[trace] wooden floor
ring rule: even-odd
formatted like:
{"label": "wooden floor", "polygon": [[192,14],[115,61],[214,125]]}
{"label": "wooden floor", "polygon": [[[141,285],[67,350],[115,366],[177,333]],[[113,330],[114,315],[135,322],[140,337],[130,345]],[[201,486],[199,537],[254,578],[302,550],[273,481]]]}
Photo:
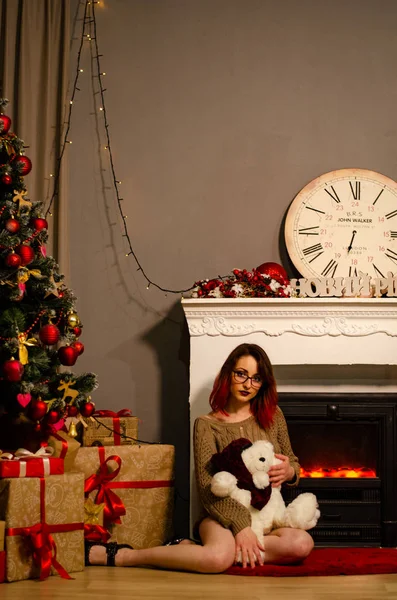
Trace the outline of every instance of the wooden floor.
{"label": "wooden floor", "polygon": [[397,600],[397,575],[379,575],[357,576],[280,578],[272,577],[248,577],[224,575],[204,575],[136,568],[123,568],[89,567],[84,572],[74,574],[75,580],[71,581],[63,580],[57,577],[51,577],[44,582],[26,581],[0,585],[0,600],[25,600],[29,598],[36,600],[86,600],[90,597],[100,600],[111,598],[122,600],[142,599],[149,600],[202,600],[318,600]]}

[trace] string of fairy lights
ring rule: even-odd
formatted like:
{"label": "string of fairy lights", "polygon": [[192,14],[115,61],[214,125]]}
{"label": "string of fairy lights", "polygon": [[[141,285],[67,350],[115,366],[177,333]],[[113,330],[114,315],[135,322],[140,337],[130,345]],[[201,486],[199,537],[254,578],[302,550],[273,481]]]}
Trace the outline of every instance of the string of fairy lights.
{"label": "string of fairy lights", "polygon": [[127,223],[127,216],[124,212],[122,205],[123,201],[119,189],[122,181],[117,177],[112,150],[112,144],[105,95],[106,89],[103,84],[103,79],[107,73],[102,70],[101,61],[102,55],[99,48],[96,14],[96,8],[101,5],[101,0],[81,0],[81,4],[84,4],[84,14],[81,34],[77,58],[76,70],[70,98],[68,114],[65,124],[59,156],[57,160],[55,175],[50,174],[54,181],[53,190],[45,215],[52,215],[51,210],[59,191],[59,184],[62,161],[67,145],[73,144],[69,137],[76,94],[82,90],[77,86],[84,70],[81,66],[84,44],[94,45],[94,51],[93,55],[96,72],[90,74],[98,83],[99,89],[95,93],[99,94],[100,102],[99,110],[103,117],[106,142],[104,148],[108,153],[112,181],[122,225],[122,235],[127,245],[126,257],[132,257],[146,281],[147,289],[153,287],[167,294],[182,294],[193,289],[194,285],[184,289],[169,289],[160,285],[149,277],[137,255],[133,247]]}

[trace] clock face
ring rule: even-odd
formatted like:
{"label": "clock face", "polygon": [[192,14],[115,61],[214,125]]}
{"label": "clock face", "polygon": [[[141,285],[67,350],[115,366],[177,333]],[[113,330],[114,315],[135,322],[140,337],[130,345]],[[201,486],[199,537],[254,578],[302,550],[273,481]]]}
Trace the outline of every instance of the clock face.
{"label": "clock face", "polygon": [[343,169],[324,174],[308,184],[297,195],[290,206],[285,223],[285,239],[288,252],[294,265],[304,277],[349,277],[359,276],[360,272],[376,277],[387,277],[388,271],[397,274],[397,183],[387,177],[372,171],[361,169]]}

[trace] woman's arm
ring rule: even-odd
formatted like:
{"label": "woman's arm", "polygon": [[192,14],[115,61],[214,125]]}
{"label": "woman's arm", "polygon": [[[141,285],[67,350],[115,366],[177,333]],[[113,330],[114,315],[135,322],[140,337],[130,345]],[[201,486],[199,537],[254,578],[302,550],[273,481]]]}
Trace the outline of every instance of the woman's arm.
{"label": "woman's arm", "polygon": [[289,462],[294,472],[293,477],[286,482],[286,485],[293,486],[297,486],[300,478],[300,466],[298,457],[294,453],[292,449],[286,421],[282,410],[278,407],[275,417],[277,421],[277,437],[280,447],[281,453],[289,458]]}
{"label": "woman's arm", "polygon": [[205,509],[211,517],[220,523],[226,528],[230,528],[234,536],[247,527],[251,526],[251,516],[249,510],[232,498],[220,498],[214,495],[211,491],[211,483],[212,475],[210,463],[212,457],[217,451],[216,441],[210,423],[207,423],[205,419],[199,418],[195,420],[194,431],[194,453],[196,478],[201,502]]}

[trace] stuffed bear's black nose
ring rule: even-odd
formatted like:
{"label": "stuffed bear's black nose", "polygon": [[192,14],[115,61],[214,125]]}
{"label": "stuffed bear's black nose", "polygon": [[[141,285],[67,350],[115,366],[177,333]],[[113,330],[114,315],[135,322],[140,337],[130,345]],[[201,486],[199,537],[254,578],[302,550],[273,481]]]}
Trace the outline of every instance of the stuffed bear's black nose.
{"label": "stuffed bear's black nose", "polygon": [[265,457],[261,457],[258,459],[262,462],[265,462],[266,461]]}

